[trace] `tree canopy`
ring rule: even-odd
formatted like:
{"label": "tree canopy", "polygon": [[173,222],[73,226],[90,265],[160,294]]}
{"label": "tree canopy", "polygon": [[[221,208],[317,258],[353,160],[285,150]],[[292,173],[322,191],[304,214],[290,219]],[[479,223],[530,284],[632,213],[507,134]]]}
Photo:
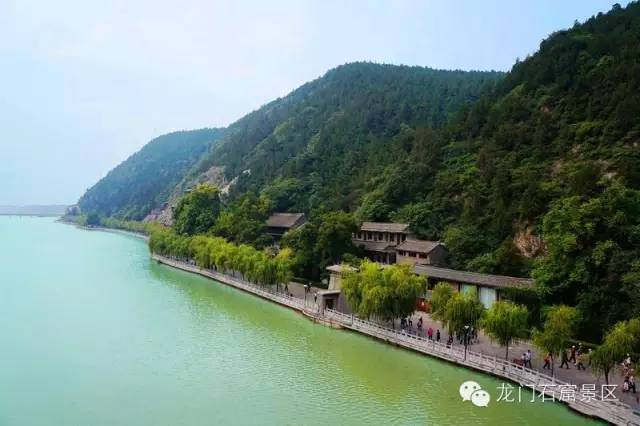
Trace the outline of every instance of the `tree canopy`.
{"label": "tree canopy", "polygon": [[208,232],[213,226],[218,218],[221,209],[219,191],[217,188],[207,184],[201,184],[196,187],[179,200],[174,212],[174,227],[177,233],[189,235],[200,234]]}

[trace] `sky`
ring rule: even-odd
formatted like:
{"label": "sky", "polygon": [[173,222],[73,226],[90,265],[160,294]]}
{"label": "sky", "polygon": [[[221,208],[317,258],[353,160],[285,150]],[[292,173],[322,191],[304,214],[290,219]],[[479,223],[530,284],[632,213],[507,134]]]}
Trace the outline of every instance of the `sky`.
{"label": "sky", "polygon": [[601,11],[609,10],[614,1],[594,0],[510,0],[506,1],[448,0],[347,1],[325,0],[271,1],[129,0],[92,1],[88,0],[0,0],[0,204],[71,204],[106,173],[153,138],[170,131],[228,125],[249,112],[344,63],[365,60],[374,62],[426,66],[444,69],[509,70],[515,60],[537,51],[540,41],[554,31],[568,27]]}

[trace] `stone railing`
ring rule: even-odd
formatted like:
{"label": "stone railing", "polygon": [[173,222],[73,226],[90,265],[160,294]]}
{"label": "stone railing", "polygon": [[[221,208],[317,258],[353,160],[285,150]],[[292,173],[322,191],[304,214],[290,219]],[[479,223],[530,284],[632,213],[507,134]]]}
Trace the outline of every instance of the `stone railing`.
{"label": "stone railing", "polygon": [[[545,394],[548,399],[554,399],[566,403],[577,411],[590,416],[598,417],[617,425],[635,425],[640,424],[640,415],[629,406],[617,400],[602,400],[597,390],[594,395],[572,384],[506,360],[487,355],[467,349],[465,357],[464,347],[456,346],[451,346],[419,336],[390,328],[327,308],[322,315],[339,323],[344,327],[369,335],[394,344],[491,374],[495,376],[507,379],[533,391],[535,395]],[[558,399],[558,393],[562,388],[566,391],[565,395],[572,394],[570,399]]]}
{"label": "stone railing", "polygon": [[[587,394],[571,384],[539,372],[496,357],[487,355],[467,349],[466,354],[462,346],[449,346],[414,334],[410,334],[331,309],[320,311],[317,304],[259,286],[231,275],[213,270],[200,268],[191,261],[152,254],[152,258],[162,263],[190,272],[196,273],[299,311],[321,322],[332,324],[368,335],[390,343],[490,374],[514,382],[535,392],[533,396],[544,394],[548,397],[565,403],[575,410],[586,415],[596,417],[617,425],[640,425],[640,414],[624,403],[614,400],[601,400],[596,390],[595,395]],[[556,391],[562,387],[574,390],[575,396],[570,400],[555,399]]]}

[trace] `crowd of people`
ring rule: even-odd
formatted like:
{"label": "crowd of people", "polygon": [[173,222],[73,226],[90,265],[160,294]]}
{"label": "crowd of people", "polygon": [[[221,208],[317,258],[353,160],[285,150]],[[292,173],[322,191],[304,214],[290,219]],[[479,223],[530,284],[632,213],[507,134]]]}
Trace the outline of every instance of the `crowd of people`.
{"label": "crowd of people", "polygon": [[[435,328],[429,325],[425,326],[422,315],[415,321],[410,317],[400,319],[400,328],[406,333],[414,334],[426,338],[431,341],[438,342],[445,341],[447,347],[451,347],[456,339],[459,344],[465,344],[465,338],[467,345],[479,342],[478,334],[478,330],[472,327],[462,332],[456,333],[452,333],[445,337],[439,328]],[[581,343],[571,346],[561,351],[559,355],[560,361],[560,368],[565,369],[571,369],[571,363],[579,371],[586,371],[590,364],[590,360],[592,349],[585,350]],[[632,366],[631,358],[628,354],[627,357],[620,365],[620,373],[623,380],[621,392],[629,392],[636,393],[635,372]],[[533,369],[533,354],[530,348],[511,361],[523,367]],[[552,353],[548,353],[544,356],[542,370],[546,369],[551,370],[552,366],[553,357]]]}
{"label": "crowd of people", "polygon": [[631,357],[628,353],[627,356],[621,365],[621,374],[623,378],[623,382],[622,389],[623,392],[631,392],[636,393],[636,386],[635,381],[634,370],[632,367]]}
{"label": "crowd of people", "polygon": [[[400,319],[400,327],[402,331],[422,337],[426,337],[428,340],[440,343],[440,342],[444,340],[443,334],[439,328],[434,328],[430,326],[425,328],[422,315],[417,320],[414,328],[413,318],[409,317]],[[446,340],[446,346],[451,347],[456,339],[460,345],[465,344],[470,345],[475,343],[479,343],[478,329],[470,326],[468,330],[450,334]]]}

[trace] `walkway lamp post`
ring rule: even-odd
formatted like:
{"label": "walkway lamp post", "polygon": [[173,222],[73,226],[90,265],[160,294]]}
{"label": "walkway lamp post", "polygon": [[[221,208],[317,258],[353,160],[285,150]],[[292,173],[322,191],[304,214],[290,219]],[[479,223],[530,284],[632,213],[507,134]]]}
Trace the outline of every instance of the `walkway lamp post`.
{"label": "walkway lamp post", "polygon": [[469,325],[465,325],[464,328],[464,359],[466,362],[467,356],[468,336],[469,329],[470,327]]}

